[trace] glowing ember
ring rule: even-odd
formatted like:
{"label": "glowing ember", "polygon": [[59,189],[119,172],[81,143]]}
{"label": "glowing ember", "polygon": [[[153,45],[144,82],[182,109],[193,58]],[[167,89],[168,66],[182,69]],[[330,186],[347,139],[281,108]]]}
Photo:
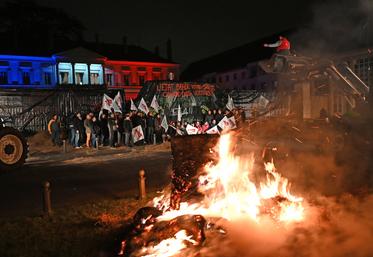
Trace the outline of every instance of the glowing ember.
{"label": "glowing ember", "polygon": [[195,240],[191,240],[192,236],[188,236],[185,230],[180,230],[182,231],[177,232],[174,237],[161,241],[158,245],[146,247],[142,248],[141,251],[140,256],[149,257],[169,257],[174,255],[178,253],[182,250],[186,248],[188,242],[191,244],[196,244]]}

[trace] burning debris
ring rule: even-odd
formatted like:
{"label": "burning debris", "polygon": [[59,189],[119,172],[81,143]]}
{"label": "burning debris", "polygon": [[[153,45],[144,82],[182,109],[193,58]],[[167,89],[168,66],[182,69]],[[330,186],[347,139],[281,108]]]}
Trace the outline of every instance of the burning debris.
{"label": "burning debris", "polygon": [[[276,170],[273,162],[265,163],[264,168],[266,175],[265,181],[254,181],[254,156],[244,157],[235,156],[234,146],[231,134],[224,134],[220,138],[212,137],[204,143],[203,152],[186,151],[190,154],[185,156],[185,141],[182,147],[180,143],[173,146],[174,162],[174,173],[172,177],[172,187],[171,192],[153,199],[153,207],[146,207],[139,210],[134,217],[131,231],[123,241],[121,247],[120,255],[131,256],[173,256],[189,246],[201,246],[206,238],[204,231],[208,228],[222,235],[230,232],[223,227],[230,222],[245,220],[259,224],[269,218],[276,223],[290,223],[302,221],[305,215],[304,202],[303,198],[292,195],[289,190],[290,186],[287,179],[282,177]],[[197,137],[189,140],[202,140],[204,137]],[[190,158],[197,154],[197,158]],[[217,143],[217,147],[213,146]]]}

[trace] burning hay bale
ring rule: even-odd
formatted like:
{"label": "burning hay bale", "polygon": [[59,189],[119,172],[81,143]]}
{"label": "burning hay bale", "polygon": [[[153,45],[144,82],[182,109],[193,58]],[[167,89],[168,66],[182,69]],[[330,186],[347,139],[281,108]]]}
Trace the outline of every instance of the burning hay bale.
{"label": "burning hay bale", "polygon": [[235,146],[229,133],[219,137],[207,137],[203,136],[178,138],[172,144],[174,160],[174,171],[171,190],[154,199],[152,205],[141,209],[134,216],[130,231],[122,242],[120,255],[129,256],[172,256],[179,253],[190,246],[199,246],[206,240],[205,229],[209,228],[209,234],[213,234],[212,229],[220,235],[230,234],[224,226],[239,220],[248,220],[258,224],[268,217],[277,222],[284,222],[288,223],[301,221],[304,215],[303,198],[294,196],[289,191],[290,185],[287,179],[282,177],[276,170],[273,163],[265,163],[266,179],[258,185],[250,180],[250,174],[254,172],[254,156],[244,159],[234,155]]}
{"label": "burning hay bale", "polygon": [[170,208],[176,210],[180,208],[180,203],[182,195],[184,194],[192,188],[196,186],[198,173],[204,165],[216,159],[213,150],[218,141],[219,137],[218,135],[205,135],[185,136],[175,137],[172,139],[171,146],[173,158],[172,190]]}
{"label": "burning hay bale", "polygon": [[157,221],[157,219],[162,213],[157,208],[151,207],[144,207],[136,213],[133,219],[132,228],[128,234],[126,239],[122,240],[121,247],[119,254],[121,256],[143,256],[152,252],[162,241],[171,239],[171,238],[180,236],[179,232],[183,231],[184,238],[178,238],[188,243],[184,246],[195,245],[201,245],[205,238],[205,234],[204,230],[206,225],[206,219],[201,215],[182,215],[170,220],[164,221]]}

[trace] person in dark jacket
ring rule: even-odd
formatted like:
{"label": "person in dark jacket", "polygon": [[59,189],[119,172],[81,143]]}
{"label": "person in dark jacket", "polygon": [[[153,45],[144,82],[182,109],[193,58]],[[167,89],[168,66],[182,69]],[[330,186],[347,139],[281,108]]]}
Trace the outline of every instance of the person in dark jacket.
{"label": "person in dark jacket", "polygon": [[147,128],[147,142],[150,144],[152,144],[154,140],[155,122],[155,120],[153,114],[149,112],[148,115],[146,122]]}
{"label": "person in dark jacket", "polygon": [[123,122],[123,128],[124,138],[124,142],[126,146],[133,146],[133,142],[131,134],[132,132],[133,127],[132,122],[130,118],[130,114],[126,114],[126,116]]}
{"label": "person in dark jacket", "polygon": [[[146,120],[147,122],[146,118],[144,114],[140,112],[140,119],[139,119],[142,130],[145,135],[146,131],[146,125],[147,127]],[[141,140],[140,139],[139,144],[146,144],[146,141],[145,140]],[[147,139],[146,136],[145,139]]]}
{"label": "person in dark jacket", "polygon": [[50,133],[52,142],[54,146],[60,146],[60,125],[58,120],[58,116],[57,115],[53,115],[52,119],[49,121],[48,126],[48,132]]}
{"label": "person in dark jacket", "polygon": [[224,117],[224,114],[223,114],[221,109],[218,109],[216,116],[215,114],[215,119],[218,124]]}
{"label": "person in dark jacket", "polygon": [[212,121],[214,118],[214,117],[211,110],[209,110],[205,117],[205,122],[207,122],[210,126],[212,122]]}
{"label": "person in dark jacket", "polygon": [[92,130],[92,146],[95,148],[97,148],[97,145],[100,141],[101,132],[101,128],[99,122],[98,122],[96,117],[94,116],[93,115],[92,121],[92,125],[93,129]]}
{"label": "person in dark jacket", "polygon": [[156,137],[156,141],[159,142],[162,140],[162,125],[161,127],[162,121],[161,116],[158,114],[155,118],[155,128],[154,126]]}
{"label": "person in dark jacket", "polygon": [[123,118],[122,114],[118,114],[116,117],[117,130],[116,135],[117,133],[117,145],[120,146],[121,146],[123,141],[122,137],[123,133]]}
{"label": "person in dark jacket", "polygon": [[109,136],[109,146],[113,148],[114,146],[115,148],[114,136],[117,130],[117,126],[116,122],[115,115],[114,113],[111,113],[109,118],[108,119],[107,128],[108,126]]}
{"label": "person in dark jacket", "polygon": [[84,139],[83,140],[84,130],[84,122],[83,122],[81,114],[78,112],[74,118],[73,121],[73,126],[75,130],[74,145],[75,148],[81,148],[81,143]]}
{"label": "person in dark jacket", "polygon": [[107,144],[109,136],[108,121],[107,115],[104,113],[102,114],[101,115],[99,125],[100,125],[101,135],[100,140],[101,138],[100,144],[103,146]]}

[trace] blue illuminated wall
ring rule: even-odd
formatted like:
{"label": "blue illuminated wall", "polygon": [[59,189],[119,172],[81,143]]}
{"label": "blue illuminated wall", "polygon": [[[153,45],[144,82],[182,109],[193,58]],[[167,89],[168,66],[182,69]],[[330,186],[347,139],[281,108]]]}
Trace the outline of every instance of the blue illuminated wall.
{"label": "blue illuminated wall", "polygon": [[52,58],[44,57],[19,56],[9,55],[0,55],[0,87],[46,87],[46,88],[55,86],[57,81],[55,74],[55,62]]}
{"label": "blue illuminated wall", "polygon": [[74,57],[71,63],[69,57],[65,58],[63,56],[41,57],[22,56],[10,55],[0,55],[0,88],[52,88],[58,85],[73,85],[77,86],[82,85],[104,85],[104,69],[103,64],[95,63],[97,61],[94,59],[89,63],[79,62],[79,57]]}

